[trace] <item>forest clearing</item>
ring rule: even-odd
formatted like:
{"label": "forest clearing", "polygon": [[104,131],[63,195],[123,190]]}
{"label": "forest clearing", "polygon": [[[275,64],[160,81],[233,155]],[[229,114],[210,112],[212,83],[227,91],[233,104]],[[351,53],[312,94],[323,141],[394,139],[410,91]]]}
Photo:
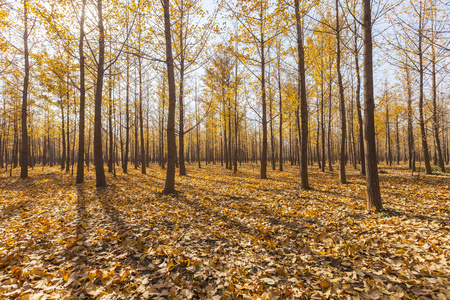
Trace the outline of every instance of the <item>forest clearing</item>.
{"label": "forest clearing", "polygon": [[364,177],[355,170],[348,169],[349,184],[340,185],[336,172],[322,172],[315,167],[310,167],[312,190],[300,190],[298,182],[298,167],[286,166],[286,171],[271,171],[267,180],[260,180],[257,165],[243,165],[237,174],[218,165],[207,165],[200,169],[195,165],[187,165],[189,176],[177,177],[176,194],[162,195],[165,171],[152,163],[146,176],[131,168],[130,174],[117,173],[115,178],[108,173],[109,185],[102,189],[95,188],[95,173],[88,170],[85,183],[76,185],[72,176],[56,167],[30,168],[30,178],[24,180],[2,174],[0,181],[1,216],[0,237],[0,295],[5,299],[187,299],[194,298],[217,299],[322,299],[326,298],[359,299],[449,299],[450,211],[450,177],[440,175],[411,175],[406,166],[381,168],[380,183],[384,212],[366,210]]}

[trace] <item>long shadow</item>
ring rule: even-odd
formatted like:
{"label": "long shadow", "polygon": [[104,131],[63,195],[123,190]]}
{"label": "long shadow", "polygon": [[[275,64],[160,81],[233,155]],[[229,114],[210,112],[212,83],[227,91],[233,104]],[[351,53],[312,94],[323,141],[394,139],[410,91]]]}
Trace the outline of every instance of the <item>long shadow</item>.
{"label": "long shadow", "polygon": [[[98,191],[97,195],[100,203],[114,229],[117,234],[118,239],[116,240],[120,244],[132,244],[136,246],[131,249],[127,249],[128,253],[124,258],[127,262],[129,266],[136,269],[140,266],[147,266],[151,261],[146,257],[145,252],[146,250],[144,245],[140,245],[137,241],[137,233],[141,231],[141,226],[130,226],[125,222],[121,216],[120,212],[116,209],[111,201],[104,196],[102,196],[102,191]],[[151,273],[151,271],[142,267],[139,272],[143,274]]]}
{"label": "long shadow", "polygon": [[5,206],[0,212],[0,222],[3,222],[21,213],[28,208],[29,205],[31,200],[29,198],[25,199],[22,199],[16,202],[10,203]]}
{"label": "long shadow", "polygon": [[90,299],[89,298],[83,279],[86,280],[84,272],[86,267],[93,267],[95,264],[86,253],[84,244],[87,239],[88,222],[91,217],[87,209],[87,201],[85,197],[83,187],[77,184],[76,189],[77,198],[76,201],[76,212],[77,212],[75,228],[75,239],[70,241],[66,246],[65,251],[63,254],[66,260],[73,261],[74,268],[71,272],[70,278],[65,286],[65,290],[69,292],[71,296],[80,299]]}
{"label": "long shadow", "polygon": [[382,211],[386,213],[390,216],[397,216],[401,217],[403,216],[409,219],[415,219],[431,222],[436,219],[428,216],[416,214],[412,214],[405,212],[400,211],[393,209],[385,209]]}

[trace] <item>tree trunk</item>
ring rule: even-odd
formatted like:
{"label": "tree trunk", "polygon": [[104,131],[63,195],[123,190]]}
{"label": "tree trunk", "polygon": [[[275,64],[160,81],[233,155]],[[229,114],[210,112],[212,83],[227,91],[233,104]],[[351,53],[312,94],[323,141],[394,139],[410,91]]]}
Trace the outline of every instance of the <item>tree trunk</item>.
{"label": "tree trunk", "polygon": [[419,122],[421,134],[422,142],[422,146],[424,157],[424,161],[426,174],[431,174],[432,172],[429,155],[428,148],[427,138],[426,134],[424,116],[423,112],[424,90],[424,78],[423,58],[422,41],[423,37],[422,28],[422,24],[423,20],[420,19],[419,39],[418,44],[419,68]]}
{"label": "tree trunk", "polygon": [[63,102],[63,98],[61,93],[60,98],[61,117],[61,125],[62,143],[62,149],[61,166],[61,170],[65,170],[66,150],[65,129],[64,111]]}
{"label": "tree trunk", "polygon": [[332,163],[333,163],[332,151],[332,147],[331,142],[332,142],[331,131],[332,110],[332,84],[331,69],[332,65],[330,63],[330,69],[329,90],[329,99],[328,120],[327,136],[328,140],[327,143],[328,157],[329,171],[333,171]]}
{"label": "tree trunk", "polygon": [[439,126],[437,112],[437,94],[436,71],[436,61],[434,45],[432,45],[432,59],[431,64],[432,62],[432,90],[433,112],[433,121],[434,135],[436,146],[435,148],[437,152],[437,160],[439,168],[445,173],[445,166],[444,162],[441,148],[441,144],[439,134]]}
{"label": "tree trunk", "polygon": [[169,194],[175,192],[175,174],[176,152],[175,123],[176,96],[175,85],[174,69],[172,51],[170,17],[170,4],[169,0],[163,0],[164,10],[165,39],[166,51],[166,60],[168,76],[169,98],[169,105],[167,129],[168,160],[164,191],[162,192],[165,194]]}
{"label": "tree trunk", "polygon": [[283,171],[283,120],[282,99],[281,78],[281,69],[280,58],[281,54],[277,55],[278,85],[279,110],[279,171]]}
{"label": "tree trunk", "polygon": [[[69,119],[70,113],[70,103],[69,84],[69,80],[68,77],[66,82],[67,88],[66,94],[67,104],[67,146],[66,167],[65,171],[68,172],[70,171],[70,156],[71,158],[70,149],[70,117]],[[50,147],[50,141],[48,144],[48,147]]]}
{"label": "tree trunk", "polygon": [[25,71],[23,87],[22,104],[22,146],[21,150],[20,161],[21,169],[20,178],[28,178],[28,142],[27,119],[27,104],[28,96],[29,74],[29,68],[30,70],[29,62],[28,39],[28,3],[24,0],[24,34],[23,38],[24,42],[24,58],[25,60],[24,65]]}
{"label": "tree trunk", "polygon": [[[234,131],[235,135],[234,160],[234,171],[235,175],[237,173],[238,155],[238,63],[236,59],[235,68],[235,76],[234,97]],[[238,47],[235,48],[238,49]]]}
{"label": "tree trunk", "polygon": [[260,40],[261,62],[261,92],[262,96],[261,100],[262,104],[262,145],[261,158],[260,175],[261,179],[267,179],[267,122],[266,99],[265,73],[265,46],[263,22],[263,2],[261,2],[260,23],[261,21],[260,36]]}
{"label": "tree trunk", "polygon": [[338,0],[336,0],[336,41],[337,45],[336,56],[336,66],[338,78],[339,96],[339,105],[341,121],[341,133],[340,156],[340,162],[339,175],[340,183],[343,184],[347,183],[345,170],[346,162],[346,113],[345,108],[344,89],[342,81],[342,77],[340,67],[341,56],[340,43],[340,30],[341,32],[339,21],[339,9]]}
{"label": "tree trunk", "polygon": [[[362,113],[361,105],[360,101],[361,81],[360,71],[359,64],[359,53],[358,49],[357,40],[358,38],[356,33],[355,38],[354,48],[355,58],[356,78],[357,82],[356,91],[356,102],[357,110],[358,124],[359,132],[358,130],[359,149],[359,153],[361,164],[360,174],[364,176],[366,175],[365,164],[365,160],[364,137],[364,129]],[[355,32],[356,30],[356,22],[355,24]]]}
{"label": "tree trunk", "polygon": [[308,155],[308,115],[306,93],[306,80],[305,69],[302,26],[300,17],[299,4],[299,0],[295,0],[296,33],[297,44],[298,60],[298,92],[300,99],[301,130],[300,140],[301,146],[300,157],[300,173],[301,189],[310,189],[308,179],[308,167],[307,163]]}
{"label": "tree trunk", "polygon": [[407,115],[408,147],[408,151],[409,167],[414,173],[415,169],[415,162],[414,139],[412,119],[413,115],[412,108],[412,88],[410,71],[407,66],[405,69],[406,73],[407,95]]}
{"label": "tree trunk", "polygon": [[272,166],[272,170],[276,170],[275,159],[275,141],[273,127],[273,102],[272,93],[270,93],[269,100],[269,110],[270,126],[271,146],[271,156]]}
{"label": "tree trunk", "polygon": [[144,136],[143,115],[143,105],[142,84],[142,72],[141,59],[139,56],[138,60],[139,76],[139,122],[140,130],[141,152],[141,172],[142,174],[146,174],[146,166],[147,164],[146,159],[147,159],[145,147]]}
{"label": "tree trunk", "polygon": [[380,192],[378,173],[375,134],[374,109],[375,109],[373,89],[372,36],[371,9],[371,4],[370,0],[362,0],[363,12],[363,22],[362,26],[363,34],[364,75],[364,128],[366,164],[367,207],[368,210],[374,208],[377,210],[382,210],[382,204]]}
{"label": "tree trunk", "polygon": [[86,0],[82,0],[81,14],[80,23],[79,48],[79,59],[80,67],[79,65],[80,75],[80,109],[79,132],[78,157],[77,166],[77,170],[76,183],[84,183],[84,175],[85,137],[85,92],[86,94],[85,85],[85,76],[84,53],[84,32],[85,14]]}
{"label": "tree trunk", "polygon": [[[126,133],[124,160],[123,158],[122,165],[123,173],[127,174],[128,172],[128,165],[130,136],[130,126],[129,122],[130,116],[129,109],[130,77],[130,68],[129,55],[127,51],[126,58],[126,100],[125,98],[126,104],[126,113],[125,111],[126,117],[126,130],[125,135]],[[128,23],[126,27],[127,29],[127,33],[128,31]]]}
{"label": "tree trunk", "polygon": [[[179,152],[179,174],[184,177],[186,174],[185,160],[184,153],[185,149],[184,140],[184,79],[185,65],[184,67],[185,59],[184,55],[183,34],[183,13],[181,13],[180,26],[180,66],[179,73],[180,71],[179,94]],[[180,9],[183,10],[183,8]]]}
{"label": "tree trunk", "polygon": [[108,94],[109,92],[108,101],[109,99],[108,112],[108,121],[109,141],[109,146],[108,165],[108,172],[111,173],[113,172],[113,138],[112,113],[113,102],[112,95],[112,67],[109,71]]}
{"label": "tree trunk", "polygon": [[105,34],[103,25],[102,4],[102,0],[97,0],[98,25],[99,31],[99,52],[97,76],[95,96],[95,100],[94,109],[95,112],[94,117],[94,160],[96,175],[96,187],[102,187],[106,186],[106,181],[103,162],[102,151],[102,126],[101,121],[102,117],[101,114],[102,96],[103,84],[104,70],[104,66],[105,38]]}

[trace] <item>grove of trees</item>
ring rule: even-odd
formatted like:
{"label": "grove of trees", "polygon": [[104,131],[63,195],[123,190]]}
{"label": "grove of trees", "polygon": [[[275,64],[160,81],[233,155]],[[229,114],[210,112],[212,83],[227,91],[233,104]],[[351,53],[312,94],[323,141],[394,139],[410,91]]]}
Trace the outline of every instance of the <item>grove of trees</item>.
{"label": "grove of trees", "polygon": [[447,173],[450,159],[449,16],[449,2],[437,0],[364,1],[342,0],[329,1],[225,0],[221,1],[181,0],[58,1],[48,0],[10,1],[0,0],[0,169],[12,175],[13,168],[21,167],[20,178],[27,178],[29,169],[59,164],[64,171],[76,173],[75,183],[83,183],[85,169],[95,168],[97,188],[108,184],[106,173],[126,172],[132,166],[145,174],[149,164],[159,164],[167,173],[163,193],[169,194],[176,191],[176,171],[181,176],[188,175],[185,165],[195,163],[200,169],[209,164],[219,164],[237,173],[242,164],[258,164],[262,181],[270,176],[270,169],[282,171],[285,164],[299,165],[299,185],[306,190],[313,188],[308,181],[308,167],[317,164],[323,173],[338,168],[340,184],[347,184],[346,168],[357,168],[367,181],[367,209],[382,209],[377,166],[384,164],[394,167],[407,162],[411,172]]}

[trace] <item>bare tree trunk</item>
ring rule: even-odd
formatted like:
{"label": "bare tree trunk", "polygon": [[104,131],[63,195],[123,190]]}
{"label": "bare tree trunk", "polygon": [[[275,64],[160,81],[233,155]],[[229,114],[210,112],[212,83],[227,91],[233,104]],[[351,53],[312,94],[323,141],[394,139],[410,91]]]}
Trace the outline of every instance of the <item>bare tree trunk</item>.
{"label": "bare tree trunk", "polygon": [[272,110],[273,102],[272,93],[270,93],[269,100],[269,110],[270,126],[271,146],[271,156],[272,166],[272,170],[276,170],[275,159],[275,140],[273,128],[273,108]]}
{"label": "bare tree trunk", "polygon": [[165,107],[166,89],[165,91],[166,83],[165,77],[163,74],[162,79],[162,85],[163,83],[162,90],[162,106],[161,123],[160,142],[161,143],[160,148],[160,164],[162,169],[165,169],[165,158],[164,139],[164,125]]}
{"label": "bare tree trunk", "polygon": [[[198,167],[201,168],[201,164],[200,145],[200,126],[197,126],[196,131],[196,137],[197,141],[196,142],[196,147],[197,155]],[[198,116],[198,102],[197,87],[196,85],[195,96],[195,113],[196,123],[197,125],[199,121]],[[207,153],[207,148],[205,152]],[[207,158],[206,160],[206,165],[207,163]]]}
{"label": "bare tree trunk", "polygon": [[[221,153],[222,159],[222,166],[223,164],[223,159],[225,159],[225,165],[226,169],[229,169],[228,153],[228,149],[227,130],[227,117],[229,113],[230,112],[227,112],[225,103],[225,99],[223,99],[223,119],[224,117],[223,126],[223,139],[222,154]],[[222,93],[225,94],[225,92]]]}
{"label": "bare tree trunk", "polygon": [[25,61],[24,64],[25,71],[23,87],[22,104],[22,145],[20,159],[20,163],[21,169],[20,178],[28,178],[28,142],[27,119],[27,103],[28,97],[29,75],[29,68],[30,70],[29,62],[28,39],[28,5],[26,1],[24,1],[24,34],[23,38],[24,42],[24,57]]}
{"label": "bare tree trunk", "polygon": [[[66,95],[67,103],[67,146],[66,167],[65,171],[68,172],[70,171],[70,156],[71,158],[70,149],[70,117],[69,119],[70,113],[70,104],[69,85],[69,80],[67,77],[67,83],[66,81],[67,87]],[[49,148],[50,147],[50,143],[48,143]]]}
{"label": "bare tree trunk", "polygon": [[140,129],[141,151],[141,172],[142,174],[146,174],[146,163],[147,165],[146,158],[147,160],[146,153],[144,140],[144,136],[143,115],[143,108],[142,81],[142,74],[141,57],[138,58],[139,78],[139,112],[140,116],[139,120],[140,124]]}
{"label": "bare tree trunk", "polygon": [[422,29],[423,31],[422,19],[419,20],[420,23],[418,47],[419,63],[419,122],[421,134],[422,142],[422,146],[424,157],[424,161],[426,174],[431,174],[432,172],[429,155],[428,148],[427,138],[426,134],[424,116],[423,111],[424,89],[424,82],[423,53],[422,46],[423,34]]}
{"label": "bare tree trunk", "polygon": [[362,0],[363,14],[363,25],[362,23],[363,37],[364,73],[364,132],[366,153],[366,174],[367,196],[367,209],[375,208],[377,210],[382,210],[382,203],[381,199],[378,174],[376,148],[375,133],[374,110],[375,108],[373,90],[373,78],[372,45],[371,3],[370,0]]}
{"label": "bare tree trunk", "polygon": [[322,172],[325,172],[326,159],[325,150],[325,130],[324,121],[325,123],[324,116],[324,82],[323,61],[323,56],[322,58],[321,79],[321,107],[320,105],[321,122],[320,120],[322,135],[321,134],[322,144],[321,146],[322,150],[322,163],[321,168]]}
{"label": "bare tree trunk", "polygon": [[[62,149],[61,166],[61,170],[65,170],[66,150],[65,129],[64,111],[63,102],[63,98],[62,94],[60,94],[60,98],[61,118],[61,124],[62,144]],[[61,91],[59,92],[62,93]]]}
{"label": "bare tree trunk", "polygon": [[[361,81],[360,71],[359,64],[359,52],[357,42],[358,37],[356,33],[355,35],[355,41],[354,45],[355,59],[356,77],[357,81],[356,92],[356,100],[357,112],[359,132],[358,131],[359,148],[361,164],[360,174],[366,176],[365,163],[364,137],[364,127],[363,123],[362,110],[360,101]],[[355,24],[355,33],[356,31],[356,22]]]}
{"label": "bare tree trunk", "polygon": [[106,181],[103,163],[102,150],[102,134],[101,121],[102,117],[101,115],[102,95],[103,85],[104,69],[104,65],[105,39],[105,35],[103,23],[102,6],[102,0],[97,0],[98,25],[99,31],[99,54],[97,75],[94,110],[95,111],[94,118],[94,160],[96,175],[96,187],[102,187],[106,186]]}
{"label": "bare tree trunk", "polygon": [[301,145],[300,158],[300,171],[301,187],[306,190],[310,188],[308,180],[308,167],[307,163],[308,155],[308,115],[306,93],[306,85],[305,64],[304,59],[303,36],[301,21],[300,16],[299,4],[299,0],[295,0],[296,31],[297,46],[298,58],[298,91],[300,99],[301,130],[300,141]]}
{"label": "bare tree trunk", "polygon": [[108,121],[109,141],[108,170],[109,174],[113,172],[113,128],[112,123],[113,111],[112,106],[113,108],[112,87],[112,67],[109,71],[108,93],[108,103]]}
{"label": "bare tree trunk", "polygon": [[437,112],[437,94],[436,71],[436,57],[435,52],[434,45],[432,45],[432,62],[431,60],[432,66],[432,91],[433,113],[433,121],[434,135],[436,146],[435,148],[437,152],[437,160],[439,168],[445,173],[445,166],[444,162],[441,148],[441,144],[439,134],[439,126]]}
{"label": "bare tree trunk", "polygon": [[406,73],[407,95],[407,120],[408,142],[408,151],[409,167],[414,173],[415,169],[415,161],[414,140],[413,129],[412,118],[413,114],[412,109],[412,91],[410,71],[407,66],[405,69]]}
{"label": "bare tree trunk", "polygon": [[338,0],[336,0],[336,41],[337,45],[336,56],[336,66],[338,78],[339,96],[339,105],[341,121],[341,133],[340,156],[340,162],[339,175],[340,183],[343,184],[347,183],[345,170],[346,162],[346,136],[347,132],[346,125],[346,113],[345,108],[344,89],[342,81],[342,77],[340,67],[341,56],[340,43],[340,33],[341,31],[339,21],[339,9]]}
{"label": "bare tree trunk", "polygon": [[[238,63],[236,59],[235,68],[235,76],[234,97],[234,129],[235,133],[234,162],[234,173],[237,173],[238,155]],[[238,49],[238,47],[235,48]]]}
{"label": "bare tree trunk", "polygon": [[400,164],[400,146],[399,129],[399,117],[397,113],[395,125],[396,125],[396,151],[397,165]]}
{"label": "bare tree trunk", "polygon": [[391,146],[390,129],[389,110],[388,104],[386,102],[386,142],[387,140],[386,147],[386,164],[390,166],[392,165],[392,157]]}
{"label": "bare tree trunk", "polygon": [[267,179],[267,122],[266,99],[265,73],[265,41],[263,23],[263,13],[264,15],[263,8],[263,2],[261,2],[260,22],[261,22],[260,34],[260,38],[261,64],[261,86],[262,100],[261,98],[262,106],[262,145],[261,158],[260,175],[261,179]]}
{"label": "bare tree trunk", "polygon": [[277,62],[278,88],[279,108],[279,171],[283,171],[283,115],[282,99],[281,78],[281,66],[280,62],[281,58],[280,59],[281,54],[277,55]]}
{"label": "bare tree trunk", "polygon": [[185,149],[184,140],[184,79],[185,65],[184,67],[185,59],[184,55],[183,34],[183,7],[181,7],[180,32],[180,37],[179,35],[180,41],[180,66],[179,73],[180,71],[179,94],[179,156],[179,173],[182,177],[186,175],[185,159],[184,154]]}
{"label": "bare tree trunk", "polygon": [[173,62],[171,38],[170,13],[170,4],[169,0],[163,0],[164,10],[165,39],[166,51],[166,60],[168,76],[169,96],[169,107],[167,129],[168,160],[164,191],[162,192],[165,194],[169,194],[175,192],[175,174],[176,152],[175,125],[176,94],[175,87],[174,67]]}
{"label": "bare tree trunk", "polygon": [[333,171],[332,163],[333,163],[331,139],[332,140],[331,134],[331,130],[332,110],[332,87],[331,68],[331,63],[330,65],[330,71],[329,90],[329,97],[328,126],[327,130],[328,132],[327,136],[328,140],[327,143],[328,157],[329,171]]}
{"label": "bare tree trunk", "polygon": [[[126,58],[126,109],[126,113],[125,111],[126,117],[126,130],[125,135],[126,133],[125,144],[125,150],[124,157],[122,163],[122,165],[123,173],[127,174],[128,170],[128,166],[130,135],[130,121],[129,104],[130,74],[129,68],[130,69],[129,55],[127,51]],[[128,33],[128,22],[126,27]]]}
{"label": "bare tree trunk", "polygon": [[[139,142],[138,135],[139,137],[138,123],[139,125],[138,116],[138,105],[139,107],[138,100],[138,94],[135,92],[134,111],[134,158],[133,156],[134,164],[134,169],[138,170],[137,169],[139,164]],[[137,85],[138,79],[136,73],[135,84],[135,90],[136,92],[137,90]]]}
{"label": "bare tree trunk", "polygon": [[79,59],[80,67],[79,65],[80,75],[80,109],[79,132],[78,157],[77,166],[77,170],[76,183],[83,183],[84,181],[85,140],[85,92],[86,94],[85,85],[85,76],[84,53],[84,32],[85,14],[86,0],[82,0],[81,14],[80,23],[79,46]]}
{"label": "bare tree trunk", "polygon": [[[321,110],[317,109],[317,131],[316,144],[316,148],[317,156],[316,154],[319,169],[322,169],[322,164],[320,154],[320,111]],[[316,105],[318,109],[319,107],[319,102],[320,100],[318,96]]]}

